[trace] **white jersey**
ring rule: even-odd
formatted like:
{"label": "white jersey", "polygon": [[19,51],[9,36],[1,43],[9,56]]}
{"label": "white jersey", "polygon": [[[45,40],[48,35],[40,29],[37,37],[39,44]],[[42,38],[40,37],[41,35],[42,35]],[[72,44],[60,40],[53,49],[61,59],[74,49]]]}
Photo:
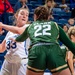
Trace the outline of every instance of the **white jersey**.
{"label": "white jersey", "polygon": [[20,56],[21,58],[25,58],[28,57],[28,47],[30,43],[29,39],[25,40],[27,41],[21,42],[14,42],[9,39],[11,38],[15,38],[19,36],[18,34],[15,34],[9,31],[6,36],[5,38],[6,42],[6,50],[8,51],[7,54],[12,53],[14,54],[12,55],[16,55],[16,54]]}
{"label": "white jersey", "polygon": [[[6,50],[7,50],[7,54],[5,55],[5,59],[3,63],[2,68],[1,68],[1,74],[0,75],[8,75],[9,74],[9,75],[26,75],[26,70],[27,68],[26,68],[26,65],[28,61],[28,58],[27,57],[28,57],[28,48],[30,44],[30,41],[29,38],[28,39],[26,39],[26,41],[23,42],[15,42],[10,40],[10,38],[15,38],[19,36],[18,34],[14,34],[15,33],[9,32],[7,34],[5,38],[6,41]],[[24,25],[24,26],[27,26],[27,25]],[[21,59],[21,58],[24,58],[24,59]],[[19,58],[19,57],[21,57]],[[14,62],[14,61],[16,61]],[[14,66],[12,67],[12,66]],[[13,64],[14,63],[14,64]],[[13,74],[14,73],[14,74]]]}

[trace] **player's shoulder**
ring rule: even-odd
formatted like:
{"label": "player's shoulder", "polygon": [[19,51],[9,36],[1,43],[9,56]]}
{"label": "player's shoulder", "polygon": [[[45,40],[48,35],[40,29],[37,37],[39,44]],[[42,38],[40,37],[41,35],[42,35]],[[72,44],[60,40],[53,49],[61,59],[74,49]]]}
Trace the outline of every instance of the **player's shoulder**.
{"label": "player's shoulder", "polygon": [[58,25],[56,22],[52,21],[49,22],[54,25]]}
{"label": "player's shoulder", "polygon": [[58,24],[54,21],[48,21],[52,24]]}
{"label": "player's shoulder", "polygon": [[24,24],[28,27],[30,24]]}
{"label": "player's shoulder", "polygon": [[8,30],[7,36],[14,34],[13,33],[9,31]]}
{"label": "player's shoulder", "polygon": [[27,27],[31,24],[26,24],[22,27]]}

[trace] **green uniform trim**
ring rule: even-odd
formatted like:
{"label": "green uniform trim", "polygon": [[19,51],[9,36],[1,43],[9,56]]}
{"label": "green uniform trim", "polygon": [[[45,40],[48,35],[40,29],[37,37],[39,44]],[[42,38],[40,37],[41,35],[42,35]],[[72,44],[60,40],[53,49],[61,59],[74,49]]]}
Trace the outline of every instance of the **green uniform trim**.
{"label": "green uniform trim", "polygon": [[[51,70],[49,70],[53,73],[60,71],[60,70],[68,68],[68,65],[66,63],[65,65],[55,68]],[[44,70],[37,69],[29,66],[27,64],[27,67],[28,69],[33,71],[36,72],[44,72]]]}
{"label": "green uniform trim", "polygon": [[54,72],[59,70],[68,66],[66,63],[65,65],[52,69],[51,72]]}
{"label": "green uniform trim", "polygon": [[27,65],[27,67],[28,69],[33,71],[36,72],[44,72],[44,70],[34,68]]}

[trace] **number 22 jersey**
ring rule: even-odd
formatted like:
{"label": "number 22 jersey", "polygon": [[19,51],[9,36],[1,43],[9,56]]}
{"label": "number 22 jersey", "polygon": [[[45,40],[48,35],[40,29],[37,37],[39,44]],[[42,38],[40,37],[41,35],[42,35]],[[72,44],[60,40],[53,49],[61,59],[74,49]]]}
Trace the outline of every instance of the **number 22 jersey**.
{"label": "number 22 jersey", "polygon": [[40,42],[52,42],[54,43],[59,42],[57,40],[59,36],[59,30],[58,25],[54,22],[50,21],[50,22],[41,21],[37,21],[33,23],[32,23],[28,28],[27,30],[28,34],[30,37],[32,44],[34,44]]}

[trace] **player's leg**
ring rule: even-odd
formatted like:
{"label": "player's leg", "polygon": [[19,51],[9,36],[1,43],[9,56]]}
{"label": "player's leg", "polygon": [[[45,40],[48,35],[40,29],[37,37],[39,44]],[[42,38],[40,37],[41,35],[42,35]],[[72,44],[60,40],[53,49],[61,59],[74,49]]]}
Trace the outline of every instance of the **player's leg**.
{"label": "player's leg", "polygon": [[0,74],[3,75],[11,75],[11,65],[12,64],[8,63],[5,59],[1,68]]}
{"label": "player's leg", "polygon": [[73,59],[73,53],[70,51],[68,51],[67,54],[67,60],[71,73],[74,74],[74,70]]}
{"label": "player's leg", "polygon": [[38,73],[30,70],[28,69],[27,68],[26,75],[43,75],[44,73],[43,71],[42,73],[40,72]]}
{"label": "player's leg", "polygon": [[[49,49],[52,49],[48,52],[50,52],[48,56],[48,65],[47,63],[48,68],[52,73],[54,75],[71,75],[71,73],[69,69],[68,65],[64,58],[63,54],[59,46],[58,45],[54,45],[56,46]],[[51,54],[50,55],[50,53],[51,53]]]}
{"label": "player's leg", "polygon": [[65,69],[59,72],[51,74],[54,75],[71,75],[71,73],[68,67],[67,69]]}
{"label": "player's leg", "polygon": [[44,46],[34,46],[29,50],[29,54],[28,58],[29,56],[27,67],[26,75],[43,75],[44,73],[45,68],[46,70],[46,47]]}
{"label": "player's leg", "polygon": [[26,75],[27,66],[26,66],[28,61],[27,57],[26,59],[22,59],[21,61],[21,65],[18,71],[18,75]]}

